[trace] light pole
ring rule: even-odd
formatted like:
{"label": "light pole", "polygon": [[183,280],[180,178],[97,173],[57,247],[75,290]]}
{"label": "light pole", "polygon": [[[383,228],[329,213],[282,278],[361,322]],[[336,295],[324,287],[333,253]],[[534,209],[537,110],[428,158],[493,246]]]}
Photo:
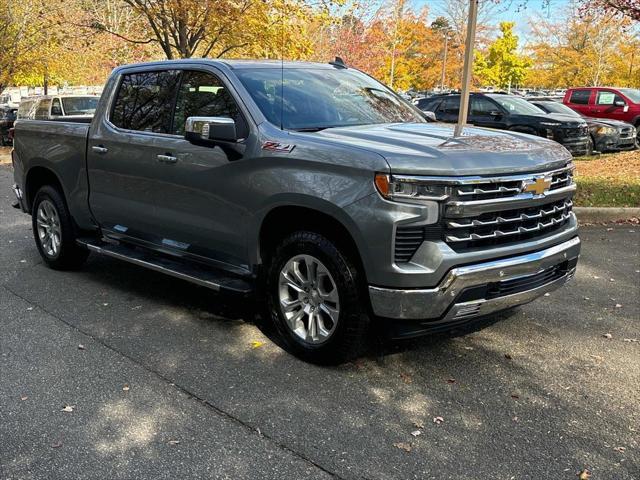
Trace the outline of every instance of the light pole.
{"label": "light pole", "polygon": [[462,86],[460,99],[459,116],[454,132],[454,136],[460,136],[467,118],[469,103],[469,94],[473,65],[475,35],[479,0],[470,0],[466,39],[465,47]]}

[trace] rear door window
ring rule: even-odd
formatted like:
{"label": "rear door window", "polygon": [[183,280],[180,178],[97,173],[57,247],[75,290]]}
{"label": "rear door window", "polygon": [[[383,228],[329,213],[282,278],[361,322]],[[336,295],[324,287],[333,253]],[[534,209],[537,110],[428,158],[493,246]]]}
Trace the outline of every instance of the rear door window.
{"label": "rear door window", "polygon": [[115,100],[110,120],[115,126],[123,129],[168,134],[171,130],[173,109],[181,72],[174,70],[169,71],[143,72],[123,75]]}
{"label": "rear door window", "polygon": [[574,90],[571,94],[569,102],[573,104],[582,104],[586,105],[589,103],[589,99],[591,94],[591,90]]}
{"label": "rear door window", "polygon": [[456,96],[457,97],[447,97],[441,105],[439,110],[444,112],[444,113],[457,115],[459,111],[460,105],[460,97]]}
{"label": "rear door window", "polygon": [[240,137],[245,137],[247,133],[246,124],[234,99],[220,79],[211,73],[198,71],[184,71],[176,103],[172,133],[178,135],[184,135],[185,125],[187,117],[225,117],[234,119]]}
{"label": "rear door window", "polygon": [[51,99],[43,99],[39,101],[39,102],[35,112],[35,119],[40,120],[49,120],[49,112],[51,104]]}

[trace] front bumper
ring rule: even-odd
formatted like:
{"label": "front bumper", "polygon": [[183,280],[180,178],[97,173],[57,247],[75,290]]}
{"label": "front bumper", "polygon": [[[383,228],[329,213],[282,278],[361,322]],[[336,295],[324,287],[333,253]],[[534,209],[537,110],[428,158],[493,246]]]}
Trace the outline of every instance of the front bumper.
{"label": "front bumper", "polygon": [[589,137],[583,137],[585,138],[573,139],[569,139],[559,140],[562,145],[574,156],[580,156],[587,155],[589,150]]}
{"label": "front bumper", "polygon": [[436,288],[422,289],[394,289],[369,286],[369,292],[373,311],[375,315],[386,318],[420,320],[428,321],[429,326],[440,327],[449,324],[457,324],[477,317],[481,317],[527,303],[548,292],[557,289],[569,280],[574,274],[580,250],[580,241],[577,236],[567,241],[542,250],[518,256],[471,265],[452,268]]}

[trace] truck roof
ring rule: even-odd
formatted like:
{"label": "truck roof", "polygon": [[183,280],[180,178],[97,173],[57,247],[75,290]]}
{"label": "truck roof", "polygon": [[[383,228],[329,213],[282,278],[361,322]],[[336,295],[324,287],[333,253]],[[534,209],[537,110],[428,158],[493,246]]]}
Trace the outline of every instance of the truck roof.
{"label": "truck roof", "polygon": [[123,69],[152,66],[164,67],[171,66],[184,66],[196,64],[207,64],[215,66],[222,66],[233,70],[237,69],[260,68],[275,68],[296,69],[311,68],[316,69],[321,68],[326,69],[337,68],[329,63],[298,61],[288,61],[261,59],[218,59],[192,58],[186,59],[157,61],[123,65],[116,68],[114,72]]}

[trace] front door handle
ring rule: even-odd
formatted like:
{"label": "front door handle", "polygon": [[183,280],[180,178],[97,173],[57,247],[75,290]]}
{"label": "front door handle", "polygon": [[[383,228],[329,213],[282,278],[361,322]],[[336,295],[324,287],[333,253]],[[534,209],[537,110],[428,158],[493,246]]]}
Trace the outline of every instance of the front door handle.
{"label": "front door handle", "polygon": [[176,163],[178,158],[167,154],[160,154],[158,155],[157,156],[157,160],[162,163]]}
{"label": "front door handle", "polygon": [[91,147],[93,152],[100,154],[104,154],[108,152],[108,149],[100,145],[98,146],[93,146]]}

